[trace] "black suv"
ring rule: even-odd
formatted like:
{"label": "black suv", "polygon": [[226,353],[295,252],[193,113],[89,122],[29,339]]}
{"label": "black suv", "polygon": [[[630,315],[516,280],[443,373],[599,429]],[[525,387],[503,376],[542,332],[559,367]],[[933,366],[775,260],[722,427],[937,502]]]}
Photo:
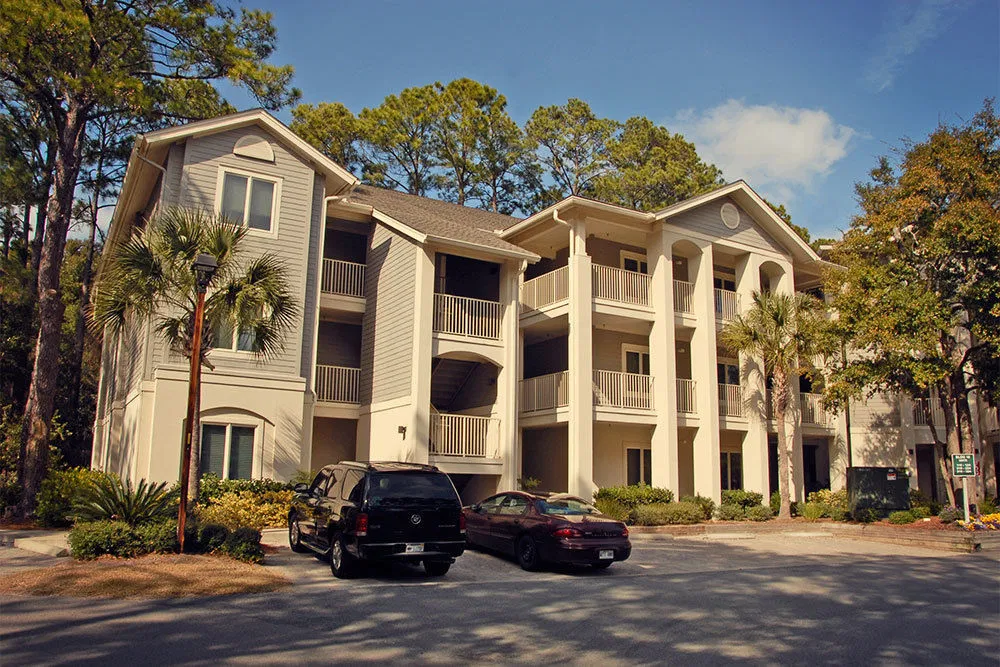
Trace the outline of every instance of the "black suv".
{"label": "black suv", "polygon": [[393,462],[342,462],[322,468],[311,485],[298,484],[288,518],[290,547],[297,552],[311,550],[329,557],[333,574],[339,578],[348,578],[357,570],[359,560],[397,559],[422,562],[427,573],[433,576],[443,576],[457,557],[464,553],[466,532],[460,499],[449,477],[434,466]]}

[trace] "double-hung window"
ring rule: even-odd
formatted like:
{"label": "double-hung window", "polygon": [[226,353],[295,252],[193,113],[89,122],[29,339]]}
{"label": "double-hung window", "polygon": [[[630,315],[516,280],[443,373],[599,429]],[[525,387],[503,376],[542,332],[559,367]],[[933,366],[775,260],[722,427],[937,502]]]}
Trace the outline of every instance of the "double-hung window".
{"label": "double-hung window", "polygon": [[227,171],[223,173],[220,204],[220,213],[229,219],[252,230],[271,232],[274,226],[274,217],[277,183],[265,178]]}
{"label": "double-hung window", "polygon": [[202,424],[200,468],[202,474],[211,472],[224,479],[252,479],[255,432],[255,427],[228,424]]}
{"label": "double-hung window", "polygon": [[626,480],[628,485],[636,485],[640,484],[651,485],[651,449],[647,448],[640,448],[626,447]]}
{"label": "double-hung window", "polygon": [[252,331],[247,329],[240,329],[238,334],[230,322],[223,322],[214,329],[212,345],[213,349],[248,352],[254,351],[254,335]]}

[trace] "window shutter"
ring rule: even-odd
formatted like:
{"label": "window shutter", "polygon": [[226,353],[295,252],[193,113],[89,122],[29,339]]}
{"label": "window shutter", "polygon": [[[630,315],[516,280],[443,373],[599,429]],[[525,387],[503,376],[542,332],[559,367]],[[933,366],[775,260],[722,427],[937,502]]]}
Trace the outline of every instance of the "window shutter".
{"label": "window shutter", "polygon": [[252,473],[254,434],[255,429],[251,427],[243,427],[233,426],[232,429],[229,462],[229,478],[234,479],[252,479]]}
{"label": "window shutter", "polygon": [[223,478],[223,468],[225,448],[226,429],[225,425],[215,425],[207,424],[202,427],[200,462],[200,474],[213,473]]}

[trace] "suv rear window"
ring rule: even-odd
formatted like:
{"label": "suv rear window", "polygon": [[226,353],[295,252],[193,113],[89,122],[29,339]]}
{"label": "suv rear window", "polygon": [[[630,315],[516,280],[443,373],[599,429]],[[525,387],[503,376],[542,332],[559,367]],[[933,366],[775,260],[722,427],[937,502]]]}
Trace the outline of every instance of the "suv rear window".
{"label": "suv rear window", "polygon": [[369,504],[377,505],[385,501],[408,500],[457,501],[456,492],[450,480],[446,475],[438,473],[376,473],[371,475],[369,487]]}

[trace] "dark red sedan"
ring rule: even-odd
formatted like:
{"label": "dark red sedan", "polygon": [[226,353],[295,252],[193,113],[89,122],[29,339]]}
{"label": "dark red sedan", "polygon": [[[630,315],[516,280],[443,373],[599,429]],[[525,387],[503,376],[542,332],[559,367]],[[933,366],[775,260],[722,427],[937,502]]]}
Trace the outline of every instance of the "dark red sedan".
{"label": "dark red sedan", "polygon": [[566,494],[543,495],[512,491],[494,495],[479,503],[463,508],[466,519],[467,539],[469,545],[513,555],[524,570],[536,570],[544,563],[564,563],[585,564],[601,569],[609,567],[613,562],[628,560],[631,550],[627,526],[601,512],[580,498]]}

